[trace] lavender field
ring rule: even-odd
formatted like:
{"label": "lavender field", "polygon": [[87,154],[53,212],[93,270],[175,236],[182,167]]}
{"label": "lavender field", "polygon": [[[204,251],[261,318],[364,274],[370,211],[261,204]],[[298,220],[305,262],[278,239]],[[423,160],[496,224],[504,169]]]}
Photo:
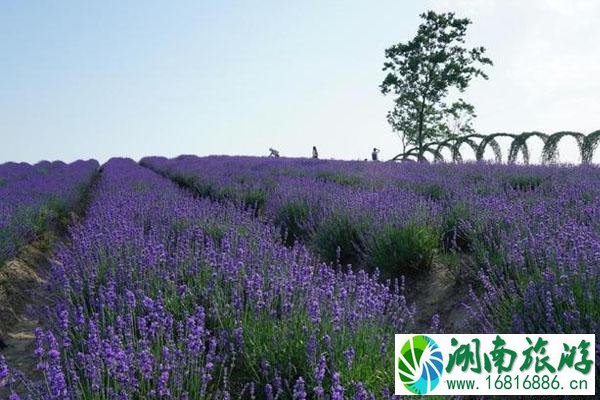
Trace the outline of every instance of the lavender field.
{"label": "lavender field", "polygon": [[10,163],[0,165],[0,265],[5,261],[15,256],[19,248],[41,234],[55,220],[63,216],[68,209],[73,207],[75,203],[89,185],[98,165],[96,161],[80,161],[70,164],[65,164],[61,162],[41,162],[35,165]]}
{"label": "lavender field", "polygon": [[[393,399],[393,334],[406,332],[597,333],[600,319],[600,168],[593,166],[526,166],[477,163],[449,164],[353,162],[279,158],[182,156],[172,159],[150,156],[137,163],[128,159],[111,159],[99,169],[95,161],[70,164],[0,164],[0,263],[8,260],[43,230],[52,229],[48,209],[74,210],[76,202],[86,201],[80,217],[69,223],[67,234],[49,250],[49,266],[40,272],[46,282],[37,289],[47,301],[32,308],[39,321],[31,348],[31,370],[16,369],[0,349],[0,394],[15,399]],[[35,222],[22,224],[24,214],[36,214]]]}

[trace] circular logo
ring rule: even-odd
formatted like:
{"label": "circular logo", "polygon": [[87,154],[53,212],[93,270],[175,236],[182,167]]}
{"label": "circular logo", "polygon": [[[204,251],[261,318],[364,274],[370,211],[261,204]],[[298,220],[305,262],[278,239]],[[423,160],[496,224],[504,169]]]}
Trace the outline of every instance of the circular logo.
{"label": "circular logo", "polygon": [[411,392],[418,395],[425,394],[431,391],[439,384],[443,369],[443,356],[436,342],[427,336],[421,335],[411,337],[402,347],[398,360],[399,378],[407,389]]}

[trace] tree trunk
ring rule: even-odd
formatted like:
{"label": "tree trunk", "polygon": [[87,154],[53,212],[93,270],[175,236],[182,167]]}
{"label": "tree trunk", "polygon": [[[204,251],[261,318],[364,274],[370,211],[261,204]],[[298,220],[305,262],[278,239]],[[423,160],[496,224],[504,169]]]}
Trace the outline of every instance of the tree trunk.
{"label": "tree trunk", "polygon": [[421,109],[419,114],[418,133],[417,139],[418,145],[418,161],[423,161],[424,157],[423,136],[423,131],[425,107],[425,101],[423,100]]}

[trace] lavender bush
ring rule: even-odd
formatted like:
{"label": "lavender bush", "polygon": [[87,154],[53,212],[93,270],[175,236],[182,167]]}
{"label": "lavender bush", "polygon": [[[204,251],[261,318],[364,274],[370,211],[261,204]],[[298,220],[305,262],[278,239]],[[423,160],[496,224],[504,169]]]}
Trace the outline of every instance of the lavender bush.
{"label": "lavender bush", "polygon": [[191,196],[187,191],[130,160],[114,159],[105,165],[84,223],[71,229],[69,244],[57,249],[49,286],[56,303],[47,309],[49,328],[36,331],[38,366],[45,379],[35,395],[43,399],[92,399],[167,398],[178,399],[231,398],[333,398],[368,395],[387,396],[393,383],[391,359],[393,334],[408,329],[413,312],[402,296],[402,283],[383,284],[365,272],[342,272],[318,261],[300,243],[290,248],[283,245],[275,229],[254,216],[252,211]]}
{"label": "lavender bush", "polygon": [[3,262],[15,256],[19,248],[46,230],[48,225],[65,214],[80,198],[84,189],[88,186],[99,165],[96,161],[78,161],[71,164],[67,164],[60,162],[41,162],[35,165],[10,163],[0,165],[0,268]]}
{"label": "lavender bush", "polygon": [[[477,164],[401,164],[239,157],[182,157],[174,159],[146,158],[140,166],[128,159],[113,159],[105,165],[83,222],[69,230],[69,240],[56,249],[48,289],[52,302],[45,310],[44,327],[37,331],[36,355],[43,382],[28,387],[35,399],[127,399],[150,398],[183,399],[227,398],[294,399],[390,398],[392,379],[393,333],[411,331],[414,308],[404,300],[404,271],[409,285],[433,262],[456,270],[458,280],[472,289],[465,303],[472,317],[470,329],[475,332],[597,332],[600,313],[598,277],[600,266],[600,169],[593,167],[528,166]],[[17,377],[0,357],[0,385],[14,385]],[[438,332],[444,322],[436,315],[430,329]],[[339,264],[352,261],[352,268]]]}
{"label": "lavender bush", "polygon": [[[262,192],[259,211],[281,230],[287,243],[291,244],[296,240],[302,241],[325,261],[359,265],[373,265],[369,262],[376,250],[374,244],[381,242],[390,230],[401,230],[411,227],[432,227],[434,237],[439,235],[440,224],[437,216],[441,209],[439,205],[417,190],[398,190],[403,181],[390,177],[394,170],[385,170],[386,176],[371,168],[364,168],[365,163],[294,159],[281,159],[274,161],[267,159],[240,157],[218,157],[198,158],[190,156],[182,156],[172,160],[158,157],[144,158],[141,163],[196,191],[200,196],[247,206],[252,205],[243,200],[249,193]],[[387,276],[400,276],[411,268],[404,262],[396,265],[390,270],[383,270]],[[408,264],[419,264],[419,260],[407,259]],[[220,195],[224,190],[231,195],[225,197]],[[438,250],[436,240],[431,252]]]}
{"label": "lavender bush", "polygon": [[[276,223],[287,224],[294,237],[312,246],[316,253],[331,261],[332,248],[337,245],[344,261],[351,261],[363,267],[394,269],[386,263],[419,265],[421,259],[408,257],[411,253],[423,255],[441,253],[440,260],[448,260],[447,255],[456,255],[468,261],[468,271],[458,271],[473,287],[469,305],[474,318],[472,330],[515,332],[597,332],[600,318],[599,288],[600,252],[600,168],[589,166],[572,167],[471,164],[366,163],[301,159],[272,159],[245,157],[205,157],[182,156],[172,160],[156,157],[145,158],[142,163],[193,188],[211,188],[199,194],[210,197],[221,188],[226,187],[233,193],[242,193],[248,189],[265,191],[264,214]],[[402,238],[401,231],[411,226],[432,231],[438,237],[438,248],[421,244],[430,242],[428,237],[409,245],[407,240],[392,241],[390,237]],[[303,208],[285,219],[280,216],[283,210],[300,201]]]}

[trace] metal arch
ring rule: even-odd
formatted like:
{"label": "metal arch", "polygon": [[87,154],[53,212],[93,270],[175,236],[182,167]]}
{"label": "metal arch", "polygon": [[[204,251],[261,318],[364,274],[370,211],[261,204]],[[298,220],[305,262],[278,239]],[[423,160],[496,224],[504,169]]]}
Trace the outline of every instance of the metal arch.
{"label": "metal arch", "polygon": [[458,152],[455,151],[454,146],[449,143],[455,139],[450,139],[448,140],[440,142],[439,143],[438,141],[436,150],[437,152],[440,156],[440,161],[444,161],[443,156],[441,152],[443,148],[446,148],[450,150],[453,163],[454,162],[462,162],[462,155]]}
{"label": "metal arch", "polygon": [[[391,161],[404,161],[409,159],[409,157],[414,156],[418,157],[418,151],[419,150],[415,147],[409,149],[404,152],[397,155],[390,160]],[[417,152],[417,154],[412,154],[416,152]]]}
{"label": "metal arch", "polygon": [[416,157],[418,161],[418,148],[414,147],[413,147],[404,152],[397,155],[389,161],[406,161],[410,160],[410,157]]}
{"label": "metal arch", "polygon": [[523,155],[523,160],[524,164],[528,165],[530,160],[529,159],[529,149],[527,145],[526,141],[519,141],[518,136],[510,145],[509,152],[507,162],[513,164],[511,163],[516,163],[519,152]]}
{"label": "metal arch", "polygon": [[460,156],[461,162],[462,160],[462,155],[460,155],[460,146],[465,143],[469,145],[474,152],[477,157],[477,152],[478,144],[473,141],[472,138],[480,138],[483,136],[475,134],[472,134],[457,138],[455,143],[453,146],[454,152]]}
{"label": "metal arch", "polygon": [[[419,150],[417,147],[413,147],[402,153],[399,154],[390,160],[391,161],[406,160],[410,157],[415,157],[419,160]],[[443,157],[437,149],[430,149],[440,143],[438,142],[431,142],[423,145],[423,152],[432,154],[434,158],[434,161],[443,161]]]}
{"label": "metal arch", "polygon": [[519,135],[517,135],[510,146],[508,160],[512,163],[516,162],[519,151],[522,152],[525,164],[529,164],[529,149],[527,145],[528,140],[533,137],[539,137],[543,142],[544,146],[545,146],[549,136],[541,132],[533,131],[531,132],[524,132]]}
{"label": "metal arch", "polygon": [[502,133],[498,132],[500,133],[496,133],[484,136],[484,137],[480,143],[477,152],[476,157],[478,160],[482,160],[484,156],[486,147],[489,145],[491,145],[496,157],[496,162],[501,163],[502,161],[502,152],[499,144],[496,139],[500,137],[509,137],[513,142],[518,135],[507,133]]}
{"label": "metal arch", "polygon": [[558,144],[562,138],[568,136],[573,137],[576,139],[580,153],[581,158],[583,159],[583,150],[582,148],[585,135],[577,132],[562,131],[564,132],[558,132],[551,135],[548,140],[545,144],[543,149],[542,158],[542,163],[550,163],[555,161],[558,155],[557,152]]}
{"label": "metal arch", "polygon": [[[487,135],[473,134],[425,144],[422,152],[432,154],[435,161],[444,161],[441,151],[444,147],[450,149],[452,153],[452,160],[460,163],[463,159],[459,149],[462,144],[467,143],[475,152],[477,161],[483,159],[486,147],[491,145],[497,162],[502,162],[502,151],[496,137],[508,137],[512,139],[507,160],[510,164],[516,162],[517,157],[521,152],[525,164],[529,164],[530,156],[527,141],[532,137],[538,137],[543,141],[542,163],[552,162],[556,159],[558,144],[562,138],[568,136],[576,138],[579,149],[582,163],[590,163],[597,148],[600,144],[600,129],[586,135],[577,132],[563,131],[550,135],[540,132],[525,132],[520,134],[498,133]],[[419,150],[416,146],[394,157],[391,161],[407,160],[411,157],[419,158]],[[478,144],[472,139],[482,139]]]}
{"label": "metal arch", "polygon": [[592,162],[594,152],[595,152],[600,142],[600,130],[596,130],[585,137],[583,141],[582,148],[582,163],[588,164]]}
{"label": "metal arch", "polygon": [[[493,147],[492,148],[497,163],[501,163],[502,161],[502,151],[501,147],[497,141],[493,138],[491,140],[486,143]],[[482,155],[479,159],[478,157],[477,160],[482,160],[483,158],[483,153]],[[478,149],[479,151],[479,146]]]}
{"label": "metal arch", "polygon": [[429,153],[433,156],[434,160],[434,161],[438,161],[442,155],[437,152],[437,151],[432,149],[428,147],[424,147],[423,151],[424,155],[425,153]]}

